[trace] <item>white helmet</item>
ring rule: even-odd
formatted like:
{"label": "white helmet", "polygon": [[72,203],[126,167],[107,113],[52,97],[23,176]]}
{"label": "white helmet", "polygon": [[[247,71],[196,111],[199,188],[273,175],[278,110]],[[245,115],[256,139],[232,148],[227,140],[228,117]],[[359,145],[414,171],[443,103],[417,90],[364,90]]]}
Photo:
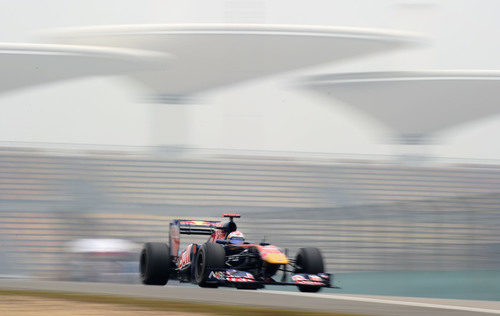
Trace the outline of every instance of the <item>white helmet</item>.
{"label": "white helmet", "polygon": [[239,245],[244,243],[244,234],[239,231],[234,231],[230,233],[227,238],[228,242],[228,243],[232,244]]}

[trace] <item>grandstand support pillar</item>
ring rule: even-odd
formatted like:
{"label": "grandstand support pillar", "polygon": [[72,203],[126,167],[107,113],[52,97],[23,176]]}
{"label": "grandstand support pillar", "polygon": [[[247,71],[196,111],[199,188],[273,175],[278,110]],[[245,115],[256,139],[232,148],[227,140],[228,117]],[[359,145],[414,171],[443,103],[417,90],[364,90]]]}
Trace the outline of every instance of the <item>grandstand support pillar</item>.
{"label": "grandstand support pillar", "polygon": [[419,165],[431,162],[433,157],[432,150],[432,146],[435,142],[434,138],[430,134],[420,133],[406,134],[402,133],[397,135],[393,141],[394,153],[400,163],[411,165]]}
{"label": "grandstand support pillar", "polygon": [[183,96],[157,96],[151,106],[151,130],[151,143],[159,152],[167,154],[178,154],[183,152],[186,148],[190,147],[190,136],[191,126],[190,109],[189,104],[194,101]]}

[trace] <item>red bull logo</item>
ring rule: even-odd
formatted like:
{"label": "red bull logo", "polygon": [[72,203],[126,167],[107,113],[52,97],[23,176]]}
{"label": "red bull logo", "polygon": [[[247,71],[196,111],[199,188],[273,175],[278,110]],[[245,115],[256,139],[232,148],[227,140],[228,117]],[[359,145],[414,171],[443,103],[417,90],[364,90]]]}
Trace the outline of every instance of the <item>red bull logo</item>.
{"label": "red bull logo", "polygon": [[192,245],[189,245],[185,251],[182,254],[179,260],[178,261],[177,266],[178,268],[182,268],[191,263],[191,251]]}
{"label": "red bull logo", "polygon": [[188,221],[180,221],[180,225],[185,225],[202,226],[213,226],[214,224],[215,223],[205,221],[201,221],[192,220]]}
{"label": "red bull logo", "polygon": [[299,275],[293,275],[292,278],[293,281],[298,284],[311,285],[315,285],[319,286],[324,285],[321,278],[317,276],[313,275],[307,275],[307,277],[304,275]]}

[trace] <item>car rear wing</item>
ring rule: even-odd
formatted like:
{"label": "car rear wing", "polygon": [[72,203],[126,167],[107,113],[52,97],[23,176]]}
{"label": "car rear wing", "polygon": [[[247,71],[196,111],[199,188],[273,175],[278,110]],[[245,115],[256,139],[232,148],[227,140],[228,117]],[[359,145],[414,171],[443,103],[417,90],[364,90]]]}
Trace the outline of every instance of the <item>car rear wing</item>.
{"label": "car rear wing", "polygon": [[170,222],[169,241],[172,256],[178,256],[178,254],[180,243],[180,234],[195,235],[211,235],[215,229],[222,227],[222,223],[219,221],[193,220],[189,219],[177,219]]}
{"label": "car rear wing", "polygon": [[176,225],[177,224],[179,228],[179,234],[200,235],[211,235],[217,224],[220,225],[220,221],[209,221],[187,220],[175,220],[172,224]]}

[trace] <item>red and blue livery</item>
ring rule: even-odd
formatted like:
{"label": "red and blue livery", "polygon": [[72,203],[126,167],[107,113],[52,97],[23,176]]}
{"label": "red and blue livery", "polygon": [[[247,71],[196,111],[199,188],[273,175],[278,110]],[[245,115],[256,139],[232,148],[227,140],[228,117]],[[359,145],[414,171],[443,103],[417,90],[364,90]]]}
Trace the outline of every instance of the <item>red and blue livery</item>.
{"label": "red and blue livery", "polygon": [[[264,242],[258,243],[246,242],[242,233],[238,231],[234,218],[239,218],[241,214],[223,214],[229,221],[190,220],[178,219],[170,223],[169,243],[153,242],[146,243],[142,250],[140,258],[140,273],[142,282],[147,285],[165,285],[171,279],[198,284],[201,287],[211,287],[228,286],[240,289],[254,289],[263,288],[267,285],[295,285],[302,292],[316,292],[325,287],[337,288],[333,284],[332,275],[324,271],[323,257],[319,249],[311,247],[300,248],[294,259],[287,257],[288,250],[284,252],[279,248]],[[180,235],[209,235],[207,242],[200,244],[191,243],[184,250],[180,251]]]}

